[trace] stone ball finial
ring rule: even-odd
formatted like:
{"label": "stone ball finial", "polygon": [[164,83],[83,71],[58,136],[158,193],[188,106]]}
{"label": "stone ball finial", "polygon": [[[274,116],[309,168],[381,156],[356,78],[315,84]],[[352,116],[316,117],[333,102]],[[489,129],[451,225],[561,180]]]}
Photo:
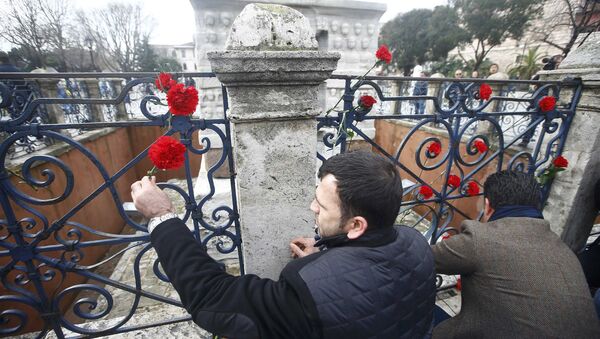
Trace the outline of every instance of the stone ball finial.
{"label": "stone ball finial", "polygon": [[267,4],[255,4],[247,4],[242,11],[237,17],[233,23],[229,36],[226,43],[226,50],[245,50],[276,51],[303,50],[317,50],[318,46],[313,28],[312,28],[308,19],[295,9],[283,5]]}

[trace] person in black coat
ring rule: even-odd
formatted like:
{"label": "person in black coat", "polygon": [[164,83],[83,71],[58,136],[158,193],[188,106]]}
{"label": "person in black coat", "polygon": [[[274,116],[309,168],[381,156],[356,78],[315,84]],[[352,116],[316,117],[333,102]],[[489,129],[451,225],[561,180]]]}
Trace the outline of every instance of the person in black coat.
{"label": "person in black coat", "polygon": [[154,184],[154,179],[145,178],[131,185],[133,200],[137,209],[150,220],[148,226],[152,242],[164,271],[179,294],[183,305],[198,325],[216,334],[230,338],[421,338],[430,336],[435,298],[435,275],[432,253],[424,237],[412,228],[393,225],[399,211],[402,195],[401,179],[394,165],[387,159],[369,152],[359,151],[337,155],[324,162],[318,173],[320,181],[310,208],[315,214],[319,240],[304,238],[294,239],[290,246],[297,259],[290,262],[282,271],[278,280],[262,279],[255,275],[233,276],[223,271],[222,266],[207,255],[206,250],[193,236],[184,223],[174,215],[170,199]]}

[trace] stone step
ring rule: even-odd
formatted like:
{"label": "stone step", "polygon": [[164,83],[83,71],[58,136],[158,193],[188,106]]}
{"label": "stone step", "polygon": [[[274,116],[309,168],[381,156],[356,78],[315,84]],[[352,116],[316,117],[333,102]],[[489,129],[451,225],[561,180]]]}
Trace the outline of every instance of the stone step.
{"label": "stone step", "polygon": [[[182,318],[189,316],[183,308],[163,304],[163,305],[154,306],[138,309],[131,319],[122,327],[127,328],[138,326],[151,326],[140,329],[127,332],[103,336],[99,337],[101,338],[143,339],[166,338],[189,338],[212,339],[212,334],[202,329],[191,321],[187,321],[157,326],[152,326],[154,324],[171,319]],[[114,326],[124,319],[124,316],[106,320],[101,320],[77,325],[80,327],[92,331],[98,331],[104,329],[108,329]],[[65,338],[80,336],[80,333],[64,330]],[[58,338],[53,331],[45,336],[45,339],[53,339]]]}

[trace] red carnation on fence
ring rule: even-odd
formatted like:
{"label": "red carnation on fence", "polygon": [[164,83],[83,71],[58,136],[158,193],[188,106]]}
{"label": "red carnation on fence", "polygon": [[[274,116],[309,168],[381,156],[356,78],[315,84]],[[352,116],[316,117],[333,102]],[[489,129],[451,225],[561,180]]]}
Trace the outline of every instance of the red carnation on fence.
{"label": "red carnation on fence", "polygon": [[488,150],[488,146],[487,145],[483,140],[480,139],[476,139],[473,144],[475,149],[480,153],[484,153]]}
{"label": "red carnation on fence", "polygon": [[195,88],[191,86],[187,87],[183,84],[179,83],[170,88],[167,94],[167,100],[170,110],[173,115],[182,115],[184,116],[193,114],[199,101],[198,96],[198,92]]}
{"label": "red carnation on fence", "polygon": [[166,92],[173,86],[177,84],[177,81],[173,79],[171,74],[169,73],[163,73],[161,72],[155,80],[155,84],[157,88],[158,89],[162,91]]}
{"label": "red carnation on fence", "polygon": [[461,178],[456,175],[450,175],[448,178],[447,182],[448,186],[455,188],[459,187],[461,183]]}
{"label": "red carnation on fence", "polygon": [[383,61],[387,64],[391,64],[390,63],[392,59],[392,55],[387,46],[386,44],[380,46],[378,50],[376,52],[376,57],[379,61]]}
{"label": "red carnation on fence", "polygon": [[442,146],[440,142],[436,141],[434,142],[433,142],[427,147],[427,151],[431,156],[436,157],[441,153]]}
{"label": "red carnation on fence", "polygon": [[186,148],[181,142],[170,136],[161,136],[151,145],[148,151],[148,155],[154,166],[148,173],[148,176],[152,176],[158,169],[163,170],[176,169],[184,165]]}
{"label": "red carnation on fence", "polygon": [[376,99],[369,95],[364,95],[360,97],[358,102],[359,106],[367,110],[372,108],[372,107],[377,101]]}
{"label": "red carnation on fence", "polygon": [[479,92],[479,98],[481,98],[483,100],[489,100],[493,91],[492,90],[491,86],[490,86],[487,84],[484,83],[480,85]]}
{"label": "red carnation on fence", "polygon": [[558,156],[552,160],[550,165],[545,169],[542,172],[538,177],[538,182],[542,185],[546,184],[553,179],[554,179],[557,173],[566,170],[569,164],[568,160],[562,156]]}
{"label": "red carnation on fence", "polygon": [[469,196],[474,196],[479,194],[480,193],[480,189],[478,184],[474,181],[470,181],[467,185],[466,191],[466,195]]}
{"label": "red carnation on fence", "polygon": [[432,197],[433,195],[433,191],[431,187],[426,185],[424,185],[419,188],[419,193],[424,199],[428,199]]}
{"label": "red carnation on fence", "polygon": [[538,105],[541,111],[544,112],[549,112],[554,110],[556,106],[556,98],[552,96],[545,96],[539,101]]}

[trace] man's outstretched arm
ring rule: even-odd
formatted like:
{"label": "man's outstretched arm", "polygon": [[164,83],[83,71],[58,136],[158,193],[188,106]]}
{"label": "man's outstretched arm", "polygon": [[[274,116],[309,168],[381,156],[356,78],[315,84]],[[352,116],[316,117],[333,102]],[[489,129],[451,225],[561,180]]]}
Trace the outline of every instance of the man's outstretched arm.
{"label": "man's outstretched arm", "polygon": [[435,265],[437,273],[446,274],[468,274],[474,272],[477,267],[475,244],[475,239],[474,235],[468,227],[463,223],[461,233],[453,236],[432,246],[432,250],[434,255]]}
{"label": "man's outstretched arm", "polygon": [[[293,337],[310,337],[311,326],[305,314],[300,298],[294,289],[285,281],[276,282],[269,279],[262,279],[254,275],[235,277],[224,272],[221,265],[208,256],[203,246],[197,241],[184,223],[180,219],[174,218],[163,222],[151,231],[151,242],[156,250],[163,269],[180,296],[182,303],[198,325],[207,330],[228,337],[242,338]],[[169,212],[172,208],[166,194],[155,185],[153,181],[146,178],[132,185],[132,196],[137,209],[146,216],[151,218]]]}

